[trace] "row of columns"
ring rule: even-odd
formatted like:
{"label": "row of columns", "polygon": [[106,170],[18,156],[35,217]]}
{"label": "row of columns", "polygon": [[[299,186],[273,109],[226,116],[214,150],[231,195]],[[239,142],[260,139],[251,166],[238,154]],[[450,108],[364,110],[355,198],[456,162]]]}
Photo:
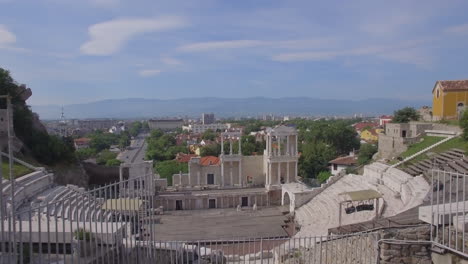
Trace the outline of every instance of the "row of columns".
{"label": "row of columns", "polygon": [[[286,183],[290,183],[296,179],[291,180],[290,169],[290,161],[282,162],[273,162],[269,161],[268,164],[268,171],[266,179],[266,185],[282,184],[281,183],[281,165],[282,163],[286,163]],[[277,169],[277,182],[275,183],[272,182],[272,164],[278,164]],[[295,167],[294,168],[294,173],[293,178],[294,176],[294,179],[297,174],[297,162],[293,162]]]}
{"label": "row of columns", "polygon": [[[269,156],[282,156],[281,151],[281,144],[283,140],[284,137],[286,137],[286,150],[285,155],[288,156],[293,155],[297,155],[297,139],[297,135],[277,136],[269,135],[268,134],[266,144],[267,148],[267,152]],[[274,151],[272,147],[273,141],[273,137],[276,137],[276,141],[278,145],[278,147],[276,151]],[[291,142],[290,136],[294,136],[294,143],[295,149],[291,149]]]}

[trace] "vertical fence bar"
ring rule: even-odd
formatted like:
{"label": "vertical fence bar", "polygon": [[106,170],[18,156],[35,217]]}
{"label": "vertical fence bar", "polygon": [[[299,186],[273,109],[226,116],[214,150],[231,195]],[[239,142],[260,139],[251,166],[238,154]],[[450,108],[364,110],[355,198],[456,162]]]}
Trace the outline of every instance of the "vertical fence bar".
{"label": "vertical fence bar", "polygon": [[[431,241],[434,241],[434,170],[431,170],[431,190],[430,188],[431,196],[431,228],[430,233]],[[437,184],[437,189],[439,186],[439,184]],[[438,192],[437,195],[439,195]]]}
{"label": "vertical fence bar", "polygon": [[450,188],[449,191],[449,211],[448,230],[448,246],[451,247],[452,240],[452,236],[451,223],[453,219],[452,218],[452,212],[453,208],[452,201],[452,196],[453,174],[449,172],[447,172],[449,175]]}
{"label": "vertical fence bar", "polygon": [[[444,215],[446,212],[446,204],[445,200],[446,186],[446,173],[447,172],[443,171],[444,183],[444,188],[442,201],[443,203],[443,209]],[[445,217],[442,217],[442,244],[445,245]]]}
{"label": "vertical fence bar", "polygon": [[459,250],[458,245],[458,234],[459,224],[458,226],[459,220],[458,218],[459,214],[459,202],[460,204],[459,195],[459,174],[457,171],[456,176],[456,214],[455,216],[457,225],[455,229],[455,247],[458,251]]}
{"label": "vertical fence bar", "polygon": [[466,242],[465,241],[465,231],[466,211],[466,198],[467,200],[466,193],[466,179],[467,175],[465,174],[463,174],[463,219],[462,224],[463,222],[462,243],[462,252],[465,253]]}
{"label": "vertical fence bar", "polygon": [[[48,261],[50,264],[51,260],[51,245],[50,226],[50,220],[49,201],[46,202],[47,213],[46,211],[47,229],[47,243]],[[56,206],[57,205],[56,202],[53,202],[54,209],[54,213],[55,215],[57,214],[56,211],[57,211]]]}

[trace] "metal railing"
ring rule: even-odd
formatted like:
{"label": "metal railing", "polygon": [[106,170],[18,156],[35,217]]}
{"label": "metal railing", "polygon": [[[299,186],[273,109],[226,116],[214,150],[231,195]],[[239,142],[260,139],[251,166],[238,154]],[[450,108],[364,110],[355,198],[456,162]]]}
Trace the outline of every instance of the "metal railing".
{"label": "metal railing", "polygon": [[235,238],[235,233],[232,240],[188,241],[159,241],[154,227],[159,224],[162,208],[155,207],[155,199],[153,176],[143,176],[122,181],[88,191],[74,186],[53,186],[38,196],[23,200],[17,211],[7,204],[13,199],[3,199],[0,227],[0,263],[143,263],[147,261],[153,263],[341,263],[375,263],[377,255],[377,239],[373,233],[365,234],[292,238],[283,237],[265,238]]}
{"label": "metal railing", "polygon": [[435,170],[431,170],[432,189],[431,202],[430,206],[420,207],[420,217],[426,217],[426,221],[431,223],[433,227],[431,230],[431,240],[435,246],[452,251],[465,257],[468,257],[468,237],[466,233],[468,230],[468,198],[467,194],[468,175],[454,172]]}

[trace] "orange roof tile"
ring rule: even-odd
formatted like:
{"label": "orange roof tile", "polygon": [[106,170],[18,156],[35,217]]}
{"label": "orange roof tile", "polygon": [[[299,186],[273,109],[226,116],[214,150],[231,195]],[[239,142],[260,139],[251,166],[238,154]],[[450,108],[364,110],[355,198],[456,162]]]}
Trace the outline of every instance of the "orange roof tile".
{"label": "orange roof tile", "polygon": [[200,165],[205,166],[215,165],[219,165],[220,161],[221,160],[217,157],[213,156],[205,156],[207,157],[202,157],[200,160]]}

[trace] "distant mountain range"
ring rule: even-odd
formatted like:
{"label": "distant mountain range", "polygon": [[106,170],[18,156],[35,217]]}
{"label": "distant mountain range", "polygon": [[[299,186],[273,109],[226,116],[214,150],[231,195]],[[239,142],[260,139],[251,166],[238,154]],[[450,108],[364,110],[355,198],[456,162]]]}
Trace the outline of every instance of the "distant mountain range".
{"label": "distant mountain range", "polygon": [[[190,98],[167,100],[134,98],[105,100],[89,103],[65,105],[64,110],[66,118],[117,118],[121,119],[134,118],[169,117],[198,116],[202,113],[215,113],[217,117],[258,116],[266,114],[300,116],[351,116],[355,114],[371,115],[390,114],[395,110],[408,106],[418,108],[424,105],[429,105],[430,101],[412,101],[393,99],[338,100],[330,99],[317,99],[305,97],[283,98],[267,98],[263,97],[241,98],[221,98],[207,97],[205,98]],[[32,106],[32,110],[40,115],[40,119],[59,119],[61,114],[61,106],[57,105]]]}

